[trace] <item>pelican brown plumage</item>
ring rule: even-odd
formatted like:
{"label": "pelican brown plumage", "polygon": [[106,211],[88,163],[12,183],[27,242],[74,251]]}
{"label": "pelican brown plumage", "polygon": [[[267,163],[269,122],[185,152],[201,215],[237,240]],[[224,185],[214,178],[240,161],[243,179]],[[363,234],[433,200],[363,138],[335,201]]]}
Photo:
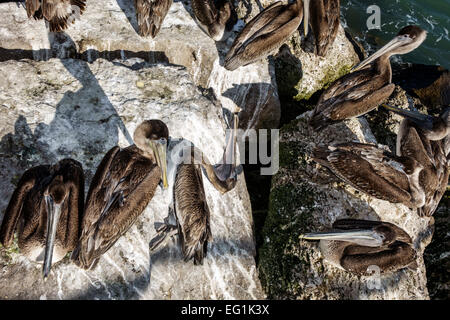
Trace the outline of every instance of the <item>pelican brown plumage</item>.
{"label": "pelican brown plumage", "polygon": [[423,167],[418,161],[411,157],[406,156],[400,157],[393,154],[385,150],[380,149],[375,145],[352,142],[327,147],[329,148],[318,147],[314,150],[313,155],[314,160],[328,168],[338,177],[355,188],[374,197],[394,203],[402,203],[410,208],[419,208],[423,206],[425,202],[425,192],[419,181],[419,176]]}
{"label": "pelican brown plumage", "polygon": [[415,268],[416,251],[414,250],[411,238],[403,229],[391,223],[379,221],[360,220],[352,219],[342,219],[334,222],[330,232],[308,233],[300,236],[301,239],[308,240],[320,240],[320,250],[325,259],[334,265],[345,270],[360,275],[371,275],[375,267],[379,268],[380,273],[394,272],[405,267]]}
{"label": "pelican brown plumage", "polygon": [[159,32],[162,24],[174,0],[134,0],[135,4],[136,14],[138,26],[138,32],[140,36],[151,36],[153,39]]}
{"label": "pelican brown plumage", "polygon": [[18,232],[18,245],[21,253],[31,260],[43,263],[43,273],[44,279],[49,275],[52,263],[60,261],[69,252],[73,250],[76,246],[80,232],[80,225],[83,213],[84,203],[84,173],[80,163],[71,159],[63,159],[53,166],[47,165],[36,166],[26,171],[21,178],[12,196],[5,212],[0,230],[0,241],[6,248],[12,245],[16,228]]}
{"label": "pelican brown plumage", "polygon": [[131,227],[153,197],[159,183],[162,179],[164,188],[167,188],[166,154],[167,141],[169,132],[167,126],[161,120],[146,120],[137,127],[134,133],[134,145],[121,149],[117,146],[112,148],[104,157],[97,169],[90,186],[86,201],[85,212],[83,219],[80,239],[77,247],[71,255],[76,264],[85,269],[93,269],[101,256]]}
{"label": "pelican brown plumage", "polygon": [[277,51],[282,44],[298,29],[303,19],[303,8],[304,4],[302,0],[297,0],[292,3],[284,5],[279,1],[274,3],[266,8],[248,23],[234,41],[226,56],[225,63],[225,68],[231,71],[259,60]]}
{"label": "pelican brown plumage", "polygon": [[382,106],[393,112],[397,113],[405,118],[401,123],[397,138],[397,155],[413,157],[424,167],[419,176],[419,180],[425,192],[425,205],[418,209],[419,216],[431,216],[436,209],[447,187],[450,171],[450,160],[449,156],[450,150],[450,107],[445,108],[438,117],[431,116],[422,114],[415,110],[406,110],[396,107],[383,104]]}
{"label": "pelican brown plumage", "polygon": [[306,36],[308,33],[308,20],[314,35],[317,55],[321,56],[325,56],[329,48],[333,43],[337,35],[340,23],[340,0],[302,0],[305,2],[304,23]]}
{"label": "pelican brown plumage", "polygon": [[224,34],[225,30],[225,26],[227,22],[231,16],[231,3],[227,0],[225,1],[217,8],[213,0],[192,0],[191,5],[197,22],[201,29],[210,37],[216,41],[221,40]]}
{"label": "pelican brown plumage", "polygon": [[74,23],[75,19],[81,15],[85,9],[86,4],[86,0],[26,0],[26,6],[27,14],[29,18],[33,17],[35,19],[44,19],[49,25],[49,30],[52,32],[60,32],[66,29],[70,23]]}
{"label": "pelican brown plumage", "polygon": [[175,150],[175,154],[169,158],[169,172],[172,202],[169,210],[169,214],[164,223],[155,223],[157,234],[150,243],[151,250],[155,251],[168,237],[177,234],[185,262],[194,259],[194,265],[202,264],[207,252],[207,246],[212,237],[210,227],[210,212],[206,198],[203,182],[202,173],[202,167],[207,178],[218,191],[223,194],[233,189],[237,183],[236,172],[236,134],[238,123],[238,115],[233,114],[233,131],[229,136],[223,155],[223,163],[216,166],[211,165],[205,155],[199,149],[189,145],[180,150],[181,145]]}
{"label": "pelican brown plumage", "polygon": [[390,96],[396,87],[392,83],[392,71],[389,59],[392,55],[409,53],[418,47],[426,38],[426,32],[417,26],[408,26],[401,29],[396,37],[370,57],[362,62],[352,70],[355,71],[348,74],[333,82],[322,94],[316,106],[310,119],[311,126],[316,130],[321,129],[331,124],[366,114],[376,108]]}

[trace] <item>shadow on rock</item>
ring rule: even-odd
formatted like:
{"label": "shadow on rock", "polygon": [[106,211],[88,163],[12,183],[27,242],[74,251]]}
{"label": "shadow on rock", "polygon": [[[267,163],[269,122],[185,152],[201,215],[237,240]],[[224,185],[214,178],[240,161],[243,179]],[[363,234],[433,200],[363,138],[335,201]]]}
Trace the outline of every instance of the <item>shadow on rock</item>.
{"label": "shadow on rock", "polygon": [[273,128],[278,126],[279,119],[281,115],[279,109],[268,108],[276,103],[272,101],[277,99],[275,89],[276,91],[276,86],[266,83],[245,83],[243,84],[233,84],[233,86],[222,93],[222,96],[229,98],[238,106],[242,107],[242,110],[239,115],[239,127],[243,129],[248,129],[255,128],[256,121],[258,123],[258,128]]}
{"label": "shadow on rock", "polygon": [[[9,197],[13,190],[10,186],[10,181],[17,182],[24,170],[40,164],[53,163],[63,158],[70,157],[80,161],[84,167],[95,171],[96,163],[95,156],[102,155],[112,147],[118,144],[120,130],[129,143],[133,144],[132,138],[114,107],[101,87],[89,67],[88,63],[82,60],[62,59],[62,63],[66,69],[82,86],[77,92],[67,91],[62,98],[56,105],[53,119],[49,124],[37,123],[34,133],[30,128],[26,118],[20,114],[15,123],[15,132],[2,136],[0,144],[0,165],[6,169],[1,172],[2,176],[0,189],[9,191]],[[52,48],[60,47],[62,43],[70,43],[71,39],[66,34],[49,34]],[[91,177],[87,171],[88,183]]]}
{"label": "shadow on rock", "polygon": [[138,33],[139,29],[137,21],[136,11],[135,4],[134,6],[135,1],[123,0],[117,0],[117,3],[129,21],[136,33]]}

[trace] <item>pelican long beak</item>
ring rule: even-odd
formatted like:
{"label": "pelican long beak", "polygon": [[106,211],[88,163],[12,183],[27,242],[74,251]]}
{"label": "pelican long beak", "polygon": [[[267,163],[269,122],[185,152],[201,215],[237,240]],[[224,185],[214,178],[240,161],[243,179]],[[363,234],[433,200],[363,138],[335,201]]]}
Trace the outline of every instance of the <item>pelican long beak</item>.
{"label": "pelican long beak", "polygon": [[225,181],[230,178],[232,178],[235,174],[236,162],[237,154],[236,156],[237,150],[237,132],[239,120],[237,113],[233,113],[233,128],[227,139],[225,149],[223,155],[222,163],[215,168],[214,169],[215,174],[221,181]]}
{"label": "pelican long beak", "polygon": [[376,247],[381,246],[383,242],[379,234],[371,230],[356,230],[352,231],[336,231],[313,233],[308,233],[300,236],[300,239],[316,241],[318,240],[343,241],[350,242],[365,246]]}
{"label": "pelican long beak", "polygon": [[45,196],[45,198],[47,209],[47,233],[45,249],[45,253],[43,269],[43,276],[45,280],[49,275],[52,263],[54,244],[56,233],[57,226],[60,218],[61,210],[61,204],[56,204],[51,196]]}
{"label": "pelican long beak", "polygon": [[309,31],[310,9],[310,0],[303,0],[303,15],[304,33],[305,37],[306,37]]}
{"label": "pelican long beak", "polygon": [[388,110],[400,115],[401,116],[410,120],[420,127],[426,130],[432,130],[433,128],[433,117],[431,116],[420,113],[420,112],[403,109],[393,106],[385,104],[380,105]]}
{"label": "pelican long beak", "polygon": [[352,67],[352,72],[354,71],[358,71],[382,56],[389,53],[393,54],[394,50],[400,47],[410,43],[413,41],[411,38],[403,36],[397,36],[376,52],[372,55],[353,68]]}
{"label": "pelican long beak", "polygon": [[163,188],[166,189],[168,188],[167,169],[167,162],[166,158],[167,152],[167,141],[164,139],[162,139],[156,142],[151,140],[150,145],[156,158],[157,163],[160,168],[161,168],[162,176]]}

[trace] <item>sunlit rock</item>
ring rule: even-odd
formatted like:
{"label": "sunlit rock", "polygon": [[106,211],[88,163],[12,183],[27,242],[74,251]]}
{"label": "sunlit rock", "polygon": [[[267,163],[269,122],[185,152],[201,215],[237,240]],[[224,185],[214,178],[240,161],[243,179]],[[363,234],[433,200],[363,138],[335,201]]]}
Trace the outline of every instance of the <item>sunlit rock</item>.
{"label": "sunlit rock", "polygon": [[[192,142],[203,151],[212,162],[219,162],[224,147],[226,123],[220,103],[210,97],[210,93],[197,88],[188,72],[183,67],[159,64],[153,65],[136,58],[127,62],[109,61],[100,58],[91,63],[82,60],[54,59],[39,62],[28,60],[0,62],[0,87],[9,89],[0,91],[0,219],[20,176],[25,170],[35,165],[53,163],[68,156],[81,162],[86,173],[86,191],[98,165],[105,153],[114,145],[129,146],[135,128],[144,119],[161,119],[168,125],[172,139],[183,138]],[[264,297],[256,271],[251,208],[244,178],[241,173],[236,188],[222,196],[204,177],[204,183],[211,214],[211,229],[213,237],[203,266],[194,266],[193,262],[184,262],[175,241],[150,256],[149,241],[155,235],[154,222],[161,221],[167,215],[170,196],[158,187],[153,199],[134,225],[100,260],[99,265],[93,271],[85,271],[72,264],[68,257],[52,267],[51,274],[45,283],[42,278],[42,265],[32,263],[19,253],[16,246],[6,249],[0,247],[0,298],[69,299],[252,299]]]}
{"label": "sunlit rock", "polygon": [[[424,249],[430,242],[433,230],[433,218],[419,217],[416,212],[401,204],[394,204],[363,194],[344,183],[326,169],[320,166],[311,159],[310,155],[314,147],[353,141],[368,143],[378,143],[366,119],[354,119],[333,125],[319,132],[313,132],[306,122],[310,114],[309,111],[282,128],[280,135],[280,171],[272,180],[269,211],[263,230],[264,243],[260,249],[260,263],[259,270],[262,284],[269,298],[309,299],[428,299],[427,280],[423,256]],[[388,221],[404,229],[412,238],[414,247],[417,251],[417,270],[403,269],[393,273],[381,274],[374,272],[372,276],[358,276],[334,266],[323,259],[317,242],[300,241],[299,235],[308,232],[329,230],[334,220],[348,218]],[[388,146],[379,146],[388,150]]]}
{"label": "sunlit rock", "polygon": [[[38,60],[45,60],[52,57],[67,58],[79,58],[91,62],[98,58],[104,58],[109,60],[139,57],[151,62],[167,62],[186,67],[196,85],[206,88],[211,87],[224,108],[233,111],[236,105],[242,109],[240,125],[242,129],[277,128],[280,118],[280,105],[273,66],[266,59],[232,72],[223,69],[223,59],[238,32],[244,25],[244,21],[235,19],[228,26],[228,31],[221,42],[215,42],[200,29],[194,20],[189,1],[174,1],[162,25],[160,32],[154,39],[141,37],[136,33],[137,25],[133,1],[119,0],[106,0],[100,1],[88,0],[86,10],[66,31],[66,37],[56,37],[49,35],[42,20],[28,19],[25,9],[12,2],[0,4],[0,60],[27,58]],[[260,11],[254,6],[250,8],[255,14]]]}

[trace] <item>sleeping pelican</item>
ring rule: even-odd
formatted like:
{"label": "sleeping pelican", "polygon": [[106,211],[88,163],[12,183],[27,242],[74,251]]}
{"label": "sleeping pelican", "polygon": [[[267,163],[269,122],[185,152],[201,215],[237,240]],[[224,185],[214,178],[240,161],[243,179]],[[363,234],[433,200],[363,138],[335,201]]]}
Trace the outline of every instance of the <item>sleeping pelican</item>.
{"label": "sleeping pelican", "polygon": [[195,15],[197,22],[202,30],[210,37],[216,41],[221,40],[224,34],[226,22],[227,22],[231,15],[231,4],[228,0],[221,5],[220,8],[216,8],[214,0],[192,0],[191,5]]}
{"label": "sleeping pelican", "polygon": [[218,191],[223,194],[233,189],[237,183],[236,172],[236,134],[238,123],[238,116],[235,112],[234,116],[233,132],[229,136],[223,155],[223,163],[214,167],[200,150],[191,146],[180,150],[182,154],[177,153],[169,159],[169,175],[171,183],[171,192],[172,202],[169,210],[169,214],[164,223],[155,223],[157,234],[150,244],[151,251],[155,251],[168,237],[177,234],[185,262],[194,259],[194,265],[202,264],[207,252],[207,243],[211,240],[210,221],[210,213],[203,185],[202,167],[207,178]]}
{"label": "sleeping pelican", "polygon": [[33,17],[35,19],[44,19],[49,25],[49,30],[52,32],[60,32],[66,29],[70,23],[74,23],[75,19],[81,15],[85,9],[86,4],[86,0],[26,0],[26,6],[27,14],[29,18]]}
{"label": "sleeping pelican", "polygon": [[406,267],[415,268],[416,251],[414,250],[411,238],[404,230],[393,224],[387,222],[349,219],[342,219],[333,223],[333,228],[330,232],[312,233],[308,233],[300,236],[300,239],[309,240],[320,240],[320,249],[324,259],[338,267],[359,275],[372,275],[371,271],[374,267],[378,267],[381,273],[393,272]]}
{"label": "sleeping pelican", "polygon": [[86,201],[85,213],[83,218],[81,236],[78,245],[71,258],[82,268],[89,269],[94,268],[101,255],[107,251],[134,223],[152,198],[161,179],[165,188],[167,188],[166,155],[166,150],[168,135],[168,128],[161,120],[146,120],[137,127],[134,133],[134,145],[121,149],[117,146],[112,148],[105,156],[98,167],[91,183]]}
{"label": "sleeping pelican", "polygon": [[226,57],[225,64],[225,68],[232,71],[238,68],[252,63],[268,56],[276,52],[279,48],[299,27],[303,19],[304,4],[301,0],[297,0],[292,3],[284,5],[279,1],[274,3],[266,8],[248,23],[234,41]]}
{"label": "sleeping pelican", "polygon": [[450,160],[449,156],[450,150],[450,107],[445,108],[439,117],[433,117],[428,115],[424,115],[414,110],[406,110],[383,104],[382,106],[404,117],[397,136],[397,155],[412,157],[418,161],[424,168],[420,174],[419,180],[425,192],[425,205],[417,210],[420,216],[431,216],[436,209],[446,189],[449,177],[450,169]]}
{"label": "sleeping pelican", "polygon": [[0,242],[6,247],[10,247],[13,241],[15,230],[18,229],[18,245],[21,252],[31,260],[43,263],[43,273],[44,279],[49,275],[52,263],[60,261],[69,252],[73,250],[76,246],[80,232],[80,223],[83,215],[84,199],[84,173],[80,163],[71,159],[65,159],[52,166],[48,165],[42,165],[31,168],[24,173],[8,204],[0,229]]}
{"label": "sleeping pelican", "polygon": [[308,21],[310,16],[310,25],[315,38],[317,56],[325,56],[329,48],[333,43],[337,35],[340,23],[340,0],[303,0],[305,4],[304,23],[306,36],[308,32]]}
{"label": "sleeping pelican", "polygon": [[138,23],[138,31],[140,36],[148,36],[150,35],[153,39],[159,32],[162,24],[174,0],[134,0],[135,4],[137,21]]}
{"label": "sleeping pelican", "polygon": [[374,197],[394,203],[402,203],[410,208],[421,208],[425,203],[425,192],[419,182],[419,175],[424,167],[415,159],[407,156],[399,157],[387,151],[380,149],[373,145],[353,142],[350,142],[324,148],[320,147],[315,149],[313,153],[313,159],[328,168],[338,177],[355,188]]}
{"label": "sleeping pelican", "polygon": [[374,109],[387,99],[394,92],[395,85],[391,83],[392,79],[392,71],[389,59],[392,55],[409,53],[418,47],[426,38],[426,32],[417,26],[407,26],[400,30],[397,36],[377,52],[354,68],[352,73],[345,75],[331,84],[322,94],[317,104],[310,120],[311,126],[316,130],[321,129],[333,123],[363,115]]}

